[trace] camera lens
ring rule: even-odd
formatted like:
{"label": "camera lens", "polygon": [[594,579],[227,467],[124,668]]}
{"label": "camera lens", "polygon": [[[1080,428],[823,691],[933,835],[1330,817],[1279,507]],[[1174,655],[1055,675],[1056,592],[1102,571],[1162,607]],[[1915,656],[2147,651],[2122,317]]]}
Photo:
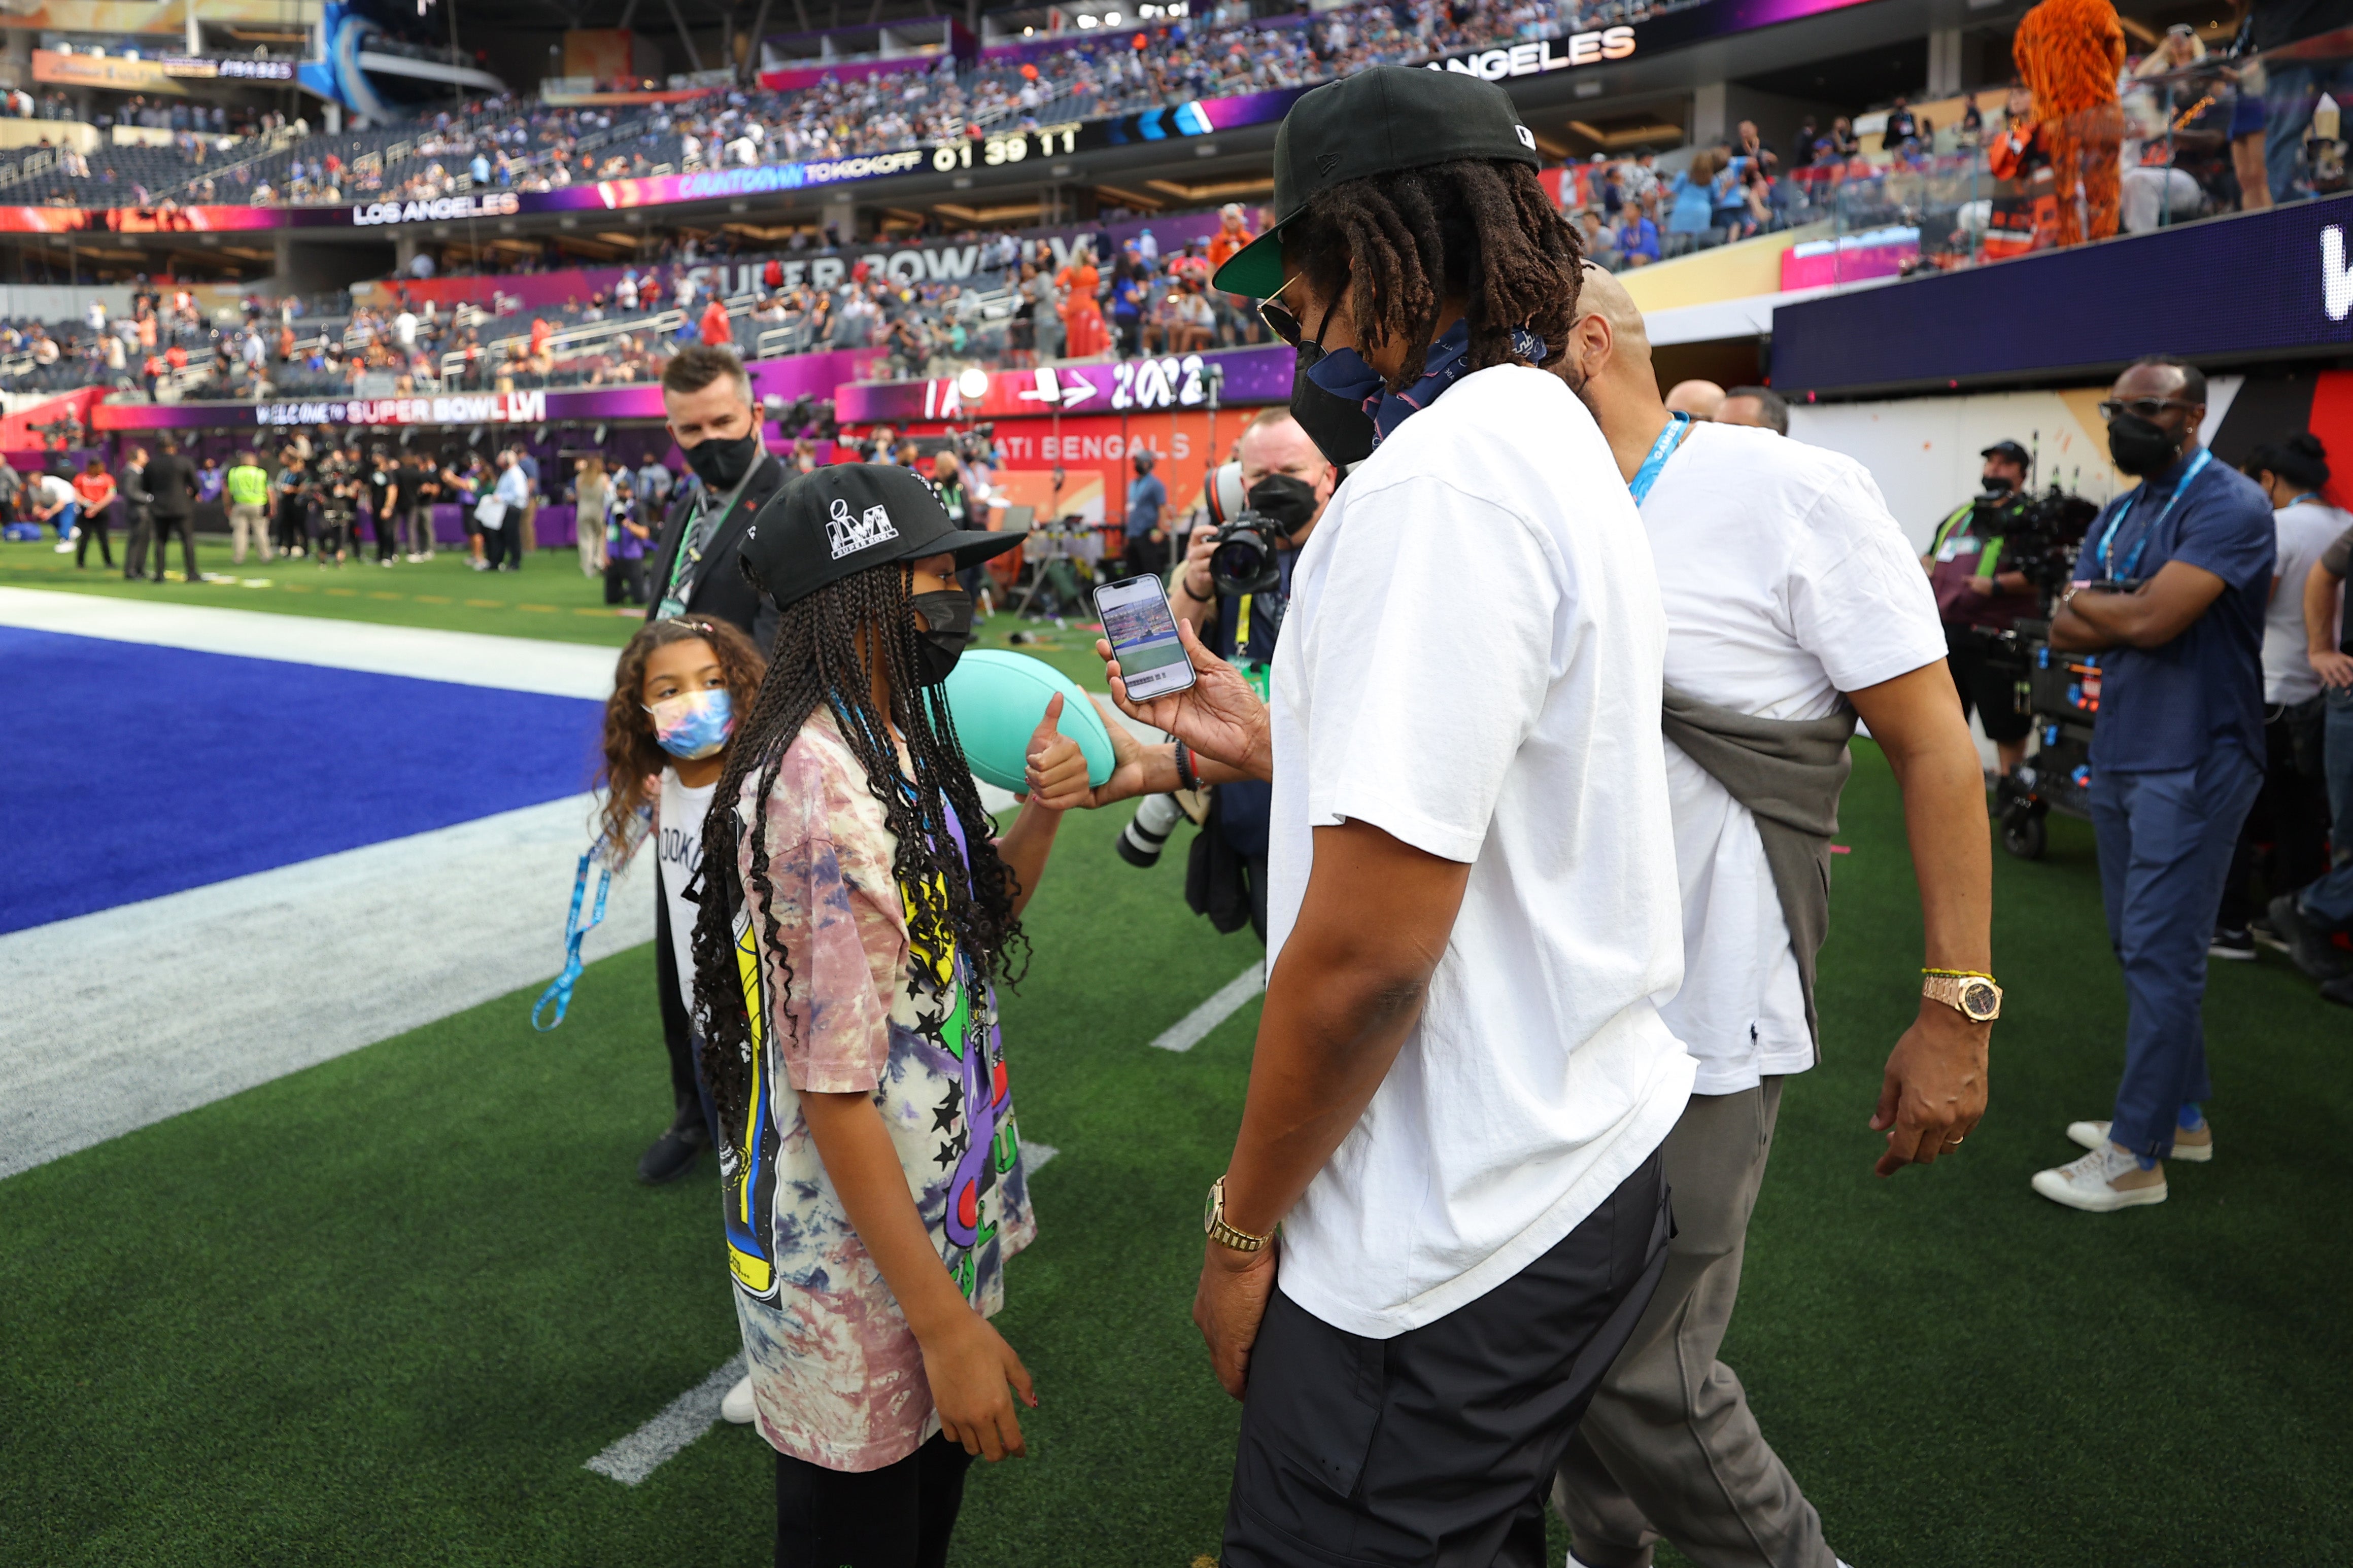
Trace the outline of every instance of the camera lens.
{"label": "camera lens", "polygon": [[1127,864],[1148,868],[1157,863],[1167,838],[1184,816],[1174,795],[1161,794],[1145,797],[1114,845],[1119,855]]}
{"label": "camera lens", "polygon": [[1233,595],[1264,592],[1280,582],[1280,570],[1275,558],[1275,538],[1272,529],[1257,514],[1246,513],[1219,530],[1209,564],[1213,579],[1222,593]]}

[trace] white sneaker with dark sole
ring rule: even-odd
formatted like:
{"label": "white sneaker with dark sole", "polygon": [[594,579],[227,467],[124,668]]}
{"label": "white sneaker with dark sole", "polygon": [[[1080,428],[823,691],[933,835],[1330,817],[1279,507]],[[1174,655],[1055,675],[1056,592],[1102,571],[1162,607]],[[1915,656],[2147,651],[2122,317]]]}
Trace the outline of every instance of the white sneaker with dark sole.
{"label": "white sneaker with dark sole", "polygon": [[[2199,1129],[2198,1136],[2203,1141],[2195,1143],[2184,1141],[2185,1130],[2177,1128],[2177,1135],[2169,1159],[2188,1163],[2210,1163],[2214,1157],[2214,1145],[2211,1122]],[[2071,1123],[2067,1129],[2067,1136],[2077,1144],[2087,1149],[2095,1149],[2107,1142],[2111,1122],[2105,1121],[2083,1121]]]}
{"label": "white sneaker with dark sole", "polygon": [[2162,1164],[2144,1172],[2134,1155],[2105,1141],[2100,1147],[2067,1164],[2037,1173],[2031,1181],[2034,1192],[2053,1201],[2085,1212],[2106,1213],[2127,1207],[2163,1203],[2168,1195]]}
{"label": "white sneaker with dark sole", "polygon": [[721,1405],[721,1415],[727,1422],[737,1425],[748,1425],[754,1421],[756,1414],[751,1377],[747,1374],[729,1390]]}

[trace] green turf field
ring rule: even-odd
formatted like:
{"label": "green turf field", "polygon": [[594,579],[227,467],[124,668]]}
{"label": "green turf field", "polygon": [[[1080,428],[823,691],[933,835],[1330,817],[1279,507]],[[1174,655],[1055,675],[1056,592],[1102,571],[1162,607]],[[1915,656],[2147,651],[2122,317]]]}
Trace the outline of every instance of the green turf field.
{"label": "green turf field", "polygon": [[[668,1109],[649,949],[592,967],[561,1032],[533,1035],[523,993],[8,1180],[0,1199],[0,1563],[755,1564],[770,1550],[772,1467],[755,1436],[719,1427],[631,1489],[582,1468],[735,1350],[712,1184],[640,1189],[631,1167]],[[2346,1020],[2281,962],[2218,966],[2211,1003],[2218,1162],[2176,1169],[2168,1205],[2115,1216],[2081,1215],[2032,1196],[2028,1174],[2072,1155],[2063,1122],[2105,1113],[2118,1059],[2122,992],[2102,933],[2088,830],[2061,820],[2044,863],[1998,862],[1997,960],[2010,999],[1996,1037],[1993,1110],[1960,1158],[1878,1183],[1868,1117],[1885,1046],[1914,1012],[1917,916],[1890,775],[1866,744],[1852,787],[1820,992],[1827,1063],[1791,1084],[1727,1354],[1844,1557],[1860,1568],[2025,1564],[2333,1564],[2353,1560],[2353,1448],[2346,1436],[2348,1188]],[[1137,873],[1109,851],[1124,812],[1071,820],[1029,920],[1038,958],[1005,1028],[1024,1138],[1061,1151],[1035,1184],[1041,1239],[1010,1268],[1006,1331],[1038,1377],[1030,1458],[974,1476],[955,1561],[970,1568],[1182,1568],[1216,1545],[1236,1413],[1208,1377],[1188,1319],[1202,1192],[1221,1165],[1241,1103],[1255,1005],[1181,1057],[1145,1044],[1257,955],[1249,934],[1219,939],[1179,907],[1180,864]],[[224,959],[230,986],[268,955]]]}
{"label": "green turf field", "polygon": [[[119,597],[621,647],[642,621],[643,608],[607,606],[601,580],[583,577],[572,549],[536,552],[521,573],[471,571],[463,550],[441,550],[430,561],[384,567],[357,558],[341,568],[322,567],[309,559],[232,563],[227,540],[198,536],[199,584],[186,585],[175,563],[164,585],[126,582],[121,574],[121,538],[115,570],[102,570],[94,547],[87,569],[77,570],[71,556],[56,554],[53,541],[0,543],[0,586],[90,593]],[[1091,653],[1093,631],[1025,624],[1001,612],[980,629],[983,646],[1006,647],[1016,631],[1032,639],[1021,650],[1041,657],[1093,689],[1102,689],[1101,664]]]}

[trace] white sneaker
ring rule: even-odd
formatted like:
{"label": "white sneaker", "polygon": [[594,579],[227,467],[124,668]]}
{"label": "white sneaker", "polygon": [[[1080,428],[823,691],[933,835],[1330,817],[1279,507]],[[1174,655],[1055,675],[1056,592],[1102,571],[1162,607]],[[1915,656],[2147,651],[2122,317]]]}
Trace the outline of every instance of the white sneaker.
{"label": "white sneaker", "polygon": [[59,542],[54,548],[54,552],[62,554],[74,552],[75,545],[70,540]]}
{"label": "white sneaker", "polygon": [[2046,1198],[2084,1211],[2103,1213],[2166,1201],[2167,1190],[2162,1164],[2144,1171],[2133,1154],[2105,1140],[2100,1146],[2071,1163],[2037,1173],[2031,1183],[2034,1191]]}
{"label": "white sneaker", "polygon": [[729,1390],[721,1405],[721,1416],[730,1424],[747,1425],[754,1421],[756,1413],[751,1377],[746,1375]]}
{"label": "white sneaker", "polygon": [[[2189,1163],[2209,1163],[2214,1158],[2214,1142],[2211,1122],[2206,1122],[2194,1133],[2178,1127],[2170,1159]],[[2095,1149],[2107,1142],[2111,1122],[2105,1121],[2085,1121],[2070,1123],[2066,1133],[2073,1142],[2087,1149]]]}

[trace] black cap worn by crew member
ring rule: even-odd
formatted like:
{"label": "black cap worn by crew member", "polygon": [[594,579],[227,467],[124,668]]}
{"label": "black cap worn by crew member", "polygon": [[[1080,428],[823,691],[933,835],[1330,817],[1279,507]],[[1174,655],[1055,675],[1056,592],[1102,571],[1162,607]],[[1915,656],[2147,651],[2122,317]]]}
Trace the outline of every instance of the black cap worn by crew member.
{"label": "black cap worn by crew member", "polygon": [[1279,128],[1274,153],[1274,221],[1264,233],[1225,262],[1211,281],[1217,289],[1263,299],[1274,294],[1282,281],[1281,234],[1314,197],[1337,185],[1371,175],[1464,160],[1515,161],[1540,167],[1534,134],[1521,121],[1508,93],[1493,83],[1461,72],[1378,65],[1314,89],[1294,102]]}
{"label": "black cap worn by crew member", "polygon": [[2015,440],[2005,439],[1981,450],[1981,458],[2000,458],[2017,464],[2023,469],[2031,466],[2031,456],[2025,447]]}
{"label": "black cap worn by crew member", "polygon": [[747,578],[782,610],[818,590],[876,565],[952,553],[960,571],[1021,544],[1024,532],[958,530],[929,484],[909,468],[891,465],[848,464],[825,467],[790,480],[763,506],[747,530],[737,559]]}

